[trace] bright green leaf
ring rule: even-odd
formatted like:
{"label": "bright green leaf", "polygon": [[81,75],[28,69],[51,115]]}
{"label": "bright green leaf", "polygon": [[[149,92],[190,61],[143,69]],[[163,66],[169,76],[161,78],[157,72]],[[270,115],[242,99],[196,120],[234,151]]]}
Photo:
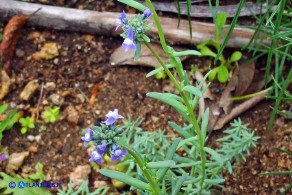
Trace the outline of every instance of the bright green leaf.
{"label": "bright green leaf", "polygon": [[218,71],[218,67],[215,68],[211,70],[210,71],[208,77],[209,80],[212,81],[214,80],[216,76]]}
{"label": "bright green leaf", "polygon": [[217,55],[210,49],[206,46],[205,46],[199,51],[201,52],[201,56],[210,56],[215,58]]}
{"label": "bright green leaf", "polygon": [[21,134],[25,134],[27,131],[28,130],[27,127],[22,127],[21,130]]}
{"label": "bright green leaf", "polygon": [[10,106],[8,104],[4,104],[0,106],[0,114],[1,114]]}
{"label": "bright green leaf", "polygon": [[218,14],[216,20],[216,22],[219,28],[222,28],[225,24],[227,17],[227,13],[226,12],[222,12]]}
{"label": "bright green leaf", "polygon": [[229,75],[228,70],[224,65],[220,65],[218,68],[218,78],[219,82],[224,83],[227,81],[228,81],[228,79]]}
{"label": "bright green leaf", "polygon": [[142,12],[147,8],[144,6],[144,5],[133,0],[117,0],[120,2],[130,6],[131,7],[132,7]]}
{"label": "bright green leaf", "polygon": [[238,51],[237,51],[233,53],[230,59],[230,63],[238,61],[242,58],[242,53]]}

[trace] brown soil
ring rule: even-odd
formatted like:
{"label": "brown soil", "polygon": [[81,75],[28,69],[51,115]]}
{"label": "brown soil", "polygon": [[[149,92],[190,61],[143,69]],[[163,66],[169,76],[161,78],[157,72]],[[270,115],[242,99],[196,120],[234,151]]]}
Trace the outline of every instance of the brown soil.
{"label": "brown soil", "polygon": [[[103,36],[93,36],[91,41],[87,36],[82,34],[62,32],[45,29],[37,29],[25,27],[22,32],[22,37],[17,46],[17,51],[13,61],[13,69],[16,80],[15,87],[1,103],[15,104],[26,115],[30,115],[34,109],[39,114],[48,106],[57,106],[50,100],[50,95],[57,94],[63,98],[65,102],[61,105],[62,117],[58,122],[51,124],[39,124],[37,128],[24,135],[20,134],[20,126],[16,125],[13,129],[4,133],[2,145],[8,148],[9,154],[16,152],[31,151],[18,173],[25,176],[27,172],[34,172],[34,168],[37,162],[44,163],[44,173],[51,176],[51,181],[58,181],[67,184],[69,180],[69,174],[79,165],[89,164],[89,157],[80,139],[82,130],[104,119],[104,115],[110,110],[117,108],[123,116],[129,115],[133,118],[141,117],[145,118],[142,126],[145,131],[154,131],[158,129],[165,129],[170,134],[175,135],[167,124],[168,120],[181,121],[177,113],[171,107],[146,97],[146,93],[152,91],[162,92],[163,88],[170,81],[151,78],[146,79],[145,75],[152,69],[135,66],[122,66],[114,67],[110,65],[109,58],[112,52],[122,43],[122,39]],[[266,131],[267,124],[271,111],[270,107],[274,104],[269,101],[264,101],[241,116],[242,121],[249,124],[255,130],[255,134],[261,137],[256,148],[252,149],[245,162],[239,163],[234,175],[224,174],[226,180],[224,194],[280,194],[287,185],[292,183],[291,175],[259,176],[259,173],[267,171],[283,171],[291,170],[292,157],[278,151],[273,147],[284,148],[291,151],[292,122],[282,117],[278,117],[271,132]],[[56,83],[56,88],[50,89],[44,89],[40,101],[40,89],[35,93],[32,99],[27,102],[19,100],[19,94],[27,83],[36,78],[41,85],[50,82]],[[46,42],[53,42],[57,43],[60,55],[54,59],[37,61],[29,57],[41,48]],[[66,118],[66,110],[69,106],[73,107],[79,117],[77,124]],[[88,100],[91,96],[91,91],[97,84],[99,88],[94,104],[89,105]],[[108,9],[116,10],[115,4],[106,6],[102,4],[92,8],[98,10]],[[27,135],[37,135],[41,135],[41,142],[29,142]],[[222,135],[222,131],[212,132],[210,144],[216,144],[214,140]],[[91,173],[91,179],[108,180],[97,173]],[[29,34],[36,32],[41,34],[34,39],[28,40]],[[5,170],[2,162],[0,171]],[[32,146],[36,147],[37,151],[31,150]],[[195,60],[203,63],[202,59]]]}

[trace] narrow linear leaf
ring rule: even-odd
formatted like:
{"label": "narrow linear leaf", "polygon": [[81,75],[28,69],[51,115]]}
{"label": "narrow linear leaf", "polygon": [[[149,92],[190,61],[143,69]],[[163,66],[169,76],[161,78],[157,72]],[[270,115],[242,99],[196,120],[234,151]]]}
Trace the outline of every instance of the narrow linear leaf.
{"label": "narrow linear leaf", "polygon": [[191,0],[187,0],[187,7],[188,17],[189,29],[190,35],[190,39],[192,39],[192,30],[191,15],[191,8],[192,4],[191,6]]}
{"label": "narrow linear leaf", "polygon": [[219,50],[215,59],[216,62],[220,57],[221,55],[222,57],[222,54],[229,40],[234,29],[236,24],[239,17],[239,15],[246,1],[247,0],[240,0],[238,7],[237,7],[235,15],[232,21],[226,36],[225,37],[225,38]]}
{"label": "narrow linear leaf", "polygon": [[291,175],[292,173],[292,171],[280,171],[278,172],[268,172],[258,174],[260,175],[282,175],[287,174]]}
{"label": "narrow linear leaf", "polygon": [[219,163],[223,163],[224,162],[221,155],[219,153],[212,149],[207,147],[204,147],[204,150],[212,156],[215,160],[216,161]]}
{"label": "narrow linear leaf", "polygon": [[7,109],[9,105],[8,104],[4,104],[0,106],[0,114],[1,114]]}
{"label": "narrow linear leaf", "polygon": [[116,179],[127,184],[135,187],[139,189],[148,190],[150,188],[148,184],[130,176],[124,173],[116,171],[111,170],[101,169],[99,172],[103,175],[104,175],[111,178]]}
{"label": "narrow linear leaf", "polygon": [[202,54],[198,51],[194,50],[188,50],[184,51],[178,52],[173,52],[173,56],[175,57],[179,57],[189,55],[194,55],[199,56]]}
{"label": "narrow linear leaf", "polygon": [[201,91],[197,88],[191,85],[188,85],[186,86],[181,90],[186,91],[196,96],[201,97],[203,96]]}
{"label": "narrow linear leaf", "polygon": [[142,12],[147,8],[142,4],[138,2],[131,0],[117,0],[120,2],[130,6],[131,7],[132,7]]}
{"label": "narrow linear leaf", "polygon": [[205,179],[204,181],[208,184],[217,185],[224,182],[225,180],[221,178],[216,178],[218,179]]}
{"label": "narrow linear leaf", "polygon": [[204,137],[205,139],[206,137],[207,130],[209,119],[209,108],[207,108],[204,113],[204,115],[202,121],[201,128],[202,134]]}
{"label": "narrow linear leaf", "polygon": [[[160,72],[164,70],[164,68],[162,67],[157,67],[157,68],[153,70],[146,75],[146,78],[153,76]],[[172,64],[167,64],[166,67],[168,68],[172,68],[175,66]]]}
{"label": "narrow linear leaf", "polygon": [[[181,140],[180,138],[176,138],[173,143],[170,147],[168,151],[167,150],[166,158],[164,159],[168,160],[172,160],[177,149],[177,147],[179,144]],[[165,175],[167,171],[170,168],[164,168],[166,169],[161,169],[157,172],[158,180],[161,181]]]}
{"label": "narrow linear leaf", "polygon": [[175,166],[175,161],[171,160],[164,160],[166,161],[151,162],[147,163],[146,168],[153,169],[169,168],[171,168]]}
{"label": "narrow linear leaf", "polygon": [[179,179],[176,184],[173,190],[172,191],[172,195],[177,195],[179,192],[185,180],[187,179],[188,175],[189,174],[184,174],[180,177],[179,178]]}
{"label": "narrow linear leaf", "polygon": [[193,136],[191,135],[193,134],[189,133],[189,131],[180,127],[175,123],[170,121],[170,122],[167,123],[177,132],[177,133],[186,138],[191,137]]}
{"label": "narrow linear leaf", "polygon": [[150,93],[145,94],[149,97],[160,100],[161,101],[172,106],[177,109],[183,112],[186,112],[187,110],[185,106],[176,99],[180,99],[180,97],[173,94],[167,93],[150,92]]}

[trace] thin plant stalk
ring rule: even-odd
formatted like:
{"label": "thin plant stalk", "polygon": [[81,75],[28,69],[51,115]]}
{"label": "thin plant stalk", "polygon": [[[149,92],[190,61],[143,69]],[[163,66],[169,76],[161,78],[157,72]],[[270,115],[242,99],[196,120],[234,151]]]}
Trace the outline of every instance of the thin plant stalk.
{"label": "thin plant stalk", "polygon": [[[164,69],[164,70],[179,92],[187,108],[190,118],[190,122],[191,122],[198,137],[199,141],[199,148],[201,156],[201,170],[202,168],[201,176],[200,189],[199,194],[201,194],[202,193],[204,181],[206,177],[206,166],[205,168],[206,160],[206,154],[204,149],[205,141],[199,126],[198,121],[197,121],[192,107],[190,104],[186,95],[183,91],[181,86],[166,66],[161,59],[159,55],[152,47],[148,42],[144,41],[144,42],[149,49],[157,59],[158,61]],[[157,14],[150,0],[146,0],[146,2],[151,11],[152,11],[154,20],[158,30],[159,38],[160,36],[160,41],[165,52],[172,61],[176,62],[176,61],[173,56],[169,53],[161,25]],[[183,75],[178,76],[182,79]],[[182,72],[183,71],[178,71],[178,73]],[[178,67],[180,66],[175,66]]]}

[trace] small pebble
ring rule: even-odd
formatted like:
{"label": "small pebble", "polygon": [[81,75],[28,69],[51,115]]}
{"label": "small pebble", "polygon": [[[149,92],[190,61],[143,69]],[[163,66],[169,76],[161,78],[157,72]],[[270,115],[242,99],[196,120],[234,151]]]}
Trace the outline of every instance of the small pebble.
{"label": "small pebble", "polygon": [[36,153],[38,150],[39,149],[35,146],[31,145],[28,149],[29,152]]}
{"label": "small pebble", "polygon": [[37,135],[36,137],[35,135],[35,139],[37,143],[39,143],[41,139],[41,135]]}
{"label": "small pebble", "polygon": [[27,139],[32,142],[35,140],[35,136],[31,135],[29,135],[28,134]]}
{"label": "small pebble", "polygon": [[53,61],[53,62],[55,65],[59,65],[59,59],[57,58],[56,57]]}

